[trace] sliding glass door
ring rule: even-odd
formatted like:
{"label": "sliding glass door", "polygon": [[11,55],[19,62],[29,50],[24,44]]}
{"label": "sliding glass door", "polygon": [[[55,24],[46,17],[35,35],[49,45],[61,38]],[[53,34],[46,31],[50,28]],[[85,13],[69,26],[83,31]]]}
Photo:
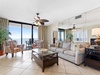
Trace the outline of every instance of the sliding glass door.
{"label": "sliding glass door", "polygon": [[22,38],[23,36],[22,41],[25,46],[24,45],[25,49],[30,49],[31,47],[30,48],[32,41],[32,37],[31,33],[32,29],[32,26],[28,25],[24,25],[23,23],[22,30]]}
{"label": "sliding glass door", "polygon": [[28,24],[25,24],[17,22],[9,22],[9,32],[12,34],[8,36],[12,39],[8,39],[11,40],[16,40],[17,42],[17,44],[24,44],[24,48],[27,49],[31,49],[31,44],[36,40],[38,40],[38,27]]}
{"label": "sliding glass door", "polygon": [[37,26],[33,26],[33,35],[34,43],[37,39],[38,41],[38,27]]}
{"label": "sliding glass door", "polygon": [[10,37],[9,40],[16,40],[18,44],[21,44],[21,25],[19,24],[13,23],[9,23],[9,32],[12,34],[8,36]]}

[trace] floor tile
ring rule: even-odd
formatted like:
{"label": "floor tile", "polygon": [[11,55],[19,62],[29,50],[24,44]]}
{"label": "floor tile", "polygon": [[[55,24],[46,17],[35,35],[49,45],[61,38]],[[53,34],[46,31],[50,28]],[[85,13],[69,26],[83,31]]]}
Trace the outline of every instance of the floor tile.
{"label": "floor tile", "polygon": [[5,74],[3,75],[19,75],[25,70],[23,69],[17,68],[13,68],[13,69]]}
{"label": "floor tile", "polygon": [[35,74],[38,75],[51,75],[51,72],[45,72],[39,71]]}
{"label": "floor tile", "polygon": [[28,68],[28,66],[32,63],[28,63],[24,62],[15,67],[20,68],[24,68],[24,69]]}
{"label": "floor tile", "polygon": [[27,69],[33,69],[37,70],[41,69],[37,63],[36,62],[32,62],[28,67]]}
{"label": "floor tile", "polygon": [[66,73],[52,73],[52,75],[66,75]]}
{"label": "floor tile", "polygon": [[84,66],[83,64],[79,66],[76,65],[72,63],[67,61],[60,58],[59,59],[59,65],[55,64],[49,67],[45,68],[44,72],[42,72],[42,68],[34,61],[34,59],[31,60],[31,50],[29,51],[24,51],[24,53],[22,57],[21,53],[17,53],[12,59],[11,54],[8,54],[8,56],[2,55],[4,56],[0,56],[0,75],[16,75],[14,74],[21,75],[100,75],[100,71],[87,66]]}
{"label": "floor tile", "polygon": [[2,75],[10,71],[11,70],[13,69],[10,67],[2,67],[0,70],[0,75]]}
{"label": "floor tile", "polygon": [[81,74],[81,73],[78,69],[77,67],[71,67],[73,66],[69,67],[66,67],[66,71],[67,73],[76,74]]}
{"label": "floor tile", "polygon": [[38,70],[27,70],[29,69],[25,70],[22,74],[21,72],[21,75],[36,75],[37,71]]}
{"label": "floor tile", "polygon": [[61,72],[65,73],[65,67],[61,65],[57,66],[58,65],[54,65],[52,71],[55,72]]}

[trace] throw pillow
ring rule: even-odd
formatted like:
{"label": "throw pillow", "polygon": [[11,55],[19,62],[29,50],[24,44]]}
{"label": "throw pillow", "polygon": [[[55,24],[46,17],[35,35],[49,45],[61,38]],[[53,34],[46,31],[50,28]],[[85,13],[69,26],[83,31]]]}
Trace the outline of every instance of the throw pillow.
{"label": "throw pillow", "polygon": [[59,48],[62,48],[63,44],[64,43],[60,41],[59,46]]}
{"label": "throw pillow", "polygon": [[56,46],[58,48],[60,45],[59,41],[58,43],[57,41],[55,44],[55,48]]}
{"label": "throw pillow", "polygon": [[63,43],[62,49],[63,48],[70,49],[71,45],[71,43]]}
{"label": "throw pillow", "polygon": [[78,48],[79,50],[79,45],[72,43],[71,44],[71,50],[75,52]]}

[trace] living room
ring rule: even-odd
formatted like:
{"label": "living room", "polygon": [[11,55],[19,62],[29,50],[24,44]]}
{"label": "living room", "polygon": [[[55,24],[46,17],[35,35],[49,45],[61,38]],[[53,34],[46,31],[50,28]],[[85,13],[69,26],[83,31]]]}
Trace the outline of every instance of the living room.
{"label": "living room", "polygon": [[[24,44],[24,50],[22,54],[21,53],[21,52],[14,53],[13,58],[12,57],[11,53],[5,54],[1,56],[0,57],[0,75],[14,75],[12,74],[19,75],[28,75],[26,74],[33,75],[99,75],[100,73],[100,66],[98,63],[100,64],[100,60],[99,57],[95,57],[97,61],[95,62],[88,59],[86,60],[84,58],[85,51],[92,50],[90,48],[90,46],[95,47],[96,45],[94,40],[96,40],[97,36],[93,34],[93,29],[96,28],[100,28],[100,17],[99,19],[100,13],[100,1],[98,0],[88,0],[90,1],[85,0],[79,1],[80,0],[74,1],[67,0],[62,1],[58,0],[53,1],[46,1],[40,0],[42,1],[36,0],[33,1],[29,0],[24,0],[18,1],[14,0],[10,1],[2,0],[0,2],[0,11],[1,9],[0,16],[0,26],[8,29],[11,34],[8,35],[10,36],[12,40],[16,40],[18,45],[19,44]],[[57,65],[55,64],[49,67],[45,68],[45,70],[41,69],[41,66],[39,66],[40,63],[36,64],[38,63],[35,61],[39,59],[34,58],[34,52],[32,58],[32,48],[34,48],[33,41],[36,40],[43,40],[44,45],[43,46],[43,47],[48,49],[54,50],[54,57],[57,56],[55,59],[52,58],[54,62],[58,64]],[[70,48],[77,51],[73,52],[73,53],[68,50],[68,48],[62,49],[58,47],[53,47],[58,43],[56,42],[61,42],[59,43],[64,45],[68,45],[68,43],[66,44],[67,41],[71,43],[71,46],[73,42],[74,43],[74,47]],[[41,25],[41,26],[36,25],[37,21],[37,17],[38,19],[42,19],[46,18],[46,22],[42,23],[40,21]],[[78,47],[81,43],[81,47],[82,46],[88,45],[82,43],[86,43],[85,42],[89,44],[89,48],[85,47],[84,48],[84,52],[79,50],[81,49],[83,50],[83,48]],[[73,35],[72,36],[70,40],[69,35]],[[31,40],[31,45],[29,44],[29,40]],[[18,47],[14,49],[18,50]],[[100,54],[97,53],[97,55],[100,56]],[[14,38],[19,38],[21,39],[16,39]],[[63,53],[67,54],[69,55],[63,55],[65,54]],[[48,19],[49,21],[48,23],[47,21]],[[51,45],[53,45],[52,49]],[[99,35],[98,31],[97,34]],[[58,54],[55,53],[56,51]],[[51,5],[48,4],[51,3]],[[30,59],[33,58],[35,59]],[[94,62],[93,64],[91,63]],[[57,61],[56,60],[57,57]]]}

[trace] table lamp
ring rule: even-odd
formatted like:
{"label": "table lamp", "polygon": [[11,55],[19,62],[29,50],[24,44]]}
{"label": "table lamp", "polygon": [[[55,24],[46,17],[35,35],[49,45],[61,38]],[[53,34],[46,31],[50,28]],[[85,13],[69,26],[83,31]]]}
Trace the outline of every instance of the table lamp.
{"label": "table lamp", "polygon": [[100,47],[100,28],[93,28],[92,31],[92,35],[96,35],[97,36],[97,40],[96,38],[95,42],[98,46],[99,49]]}

